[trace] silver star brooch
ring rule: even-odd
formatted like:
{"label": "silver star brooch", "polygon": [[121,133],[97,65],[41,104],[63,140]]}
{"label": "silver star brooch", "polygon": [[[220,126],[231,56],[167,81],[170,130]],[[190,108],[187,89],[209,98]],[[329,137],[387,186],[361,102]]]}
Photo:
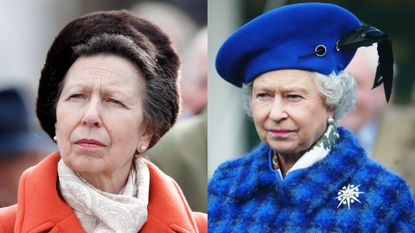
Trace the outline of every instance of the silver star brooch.
{"label": "silver star brooch", "polygon": [[336,198],[339,202],[338,206],[336,207],[338,208],[342,205],[347,205],[349,210],[350,208],[350,204],[356,202],[354,201],[361,203],[358,198],[359,196],[360,195],[364,193],[359,191],[359,186],[361,185],[356,186],[348,184],[346,188],[346,186],[343,186],[341,190],[338,192],[338,196]]}

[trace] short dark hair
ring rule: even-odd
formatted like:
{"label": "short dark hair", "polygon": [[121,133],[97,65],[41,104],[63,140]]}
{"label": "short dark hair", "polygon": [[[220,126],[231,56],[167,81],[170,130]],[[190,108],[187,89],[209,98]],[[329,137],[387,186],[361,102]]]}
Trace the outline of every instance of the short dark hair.
{"label": "short dark hair", "polygon": [[180,64],[178,56],[172,47],[169,39],[157,26],[126,11],[109,11],[107,12],[97,12],[78,18],[66,25],[57,37],[49,50],[39,83],[37,106],[37,115],[42,127],[52,139],[55,134],[56,112],[56,105],[64,78],[69,68],[78,57],[99,54],[114,54],[130,60],[143,72],[146,82],[143,102],[145,122],[150,126],[154,133],[150,146],[154,145],[175,123],[179,109],[179,97],[177,83],[178,72]]}

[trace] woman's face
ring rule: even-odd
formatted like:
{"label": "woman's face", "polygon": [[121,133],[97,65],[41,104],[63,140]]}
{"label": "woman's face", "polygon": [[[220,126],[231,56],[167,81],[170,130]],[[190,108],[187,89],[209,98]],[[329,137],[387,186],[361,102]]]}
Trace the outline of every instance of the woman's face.
{"label": "woman's face", "polygon": [[253,83],[251,107],[254,121],[257,131],[262,141],[276,151],[283,155],[300,155],[312,145],[325,131],[327,124],[327,120],[334,112],[324,104],[323,99],[315,85],[311,72],[300,70],[279,70],[265,73],[257,77]]}
{"label": "woman's face", "polygon": [[56,113],[57,119],[55,127],[58,147],[63,161],[73,170],[81,174],[86,173],[111,175],[119,172],[129,172],[133,155],[143,146],[148,147],[152,136],[151,132],[143,121],[143,93],[145,81],[141,73],[135,65],[126,59],[113,55],[96,55],[78,58],[68,71],[64,80],[62,91],[58,101]]}

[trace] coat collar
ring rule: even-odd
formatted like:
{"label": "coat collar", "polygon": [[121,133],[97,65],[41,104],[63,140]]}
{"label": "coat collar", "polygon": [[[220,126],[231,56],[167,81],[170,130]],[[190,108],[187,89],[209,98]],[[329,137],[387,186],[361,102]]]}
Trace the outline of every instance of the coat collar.
{"label": "coat collar", "polygon": [[149,193],[148,220],[144,225],[140,232],[159,232],[160,226],[156,226],[161,224],[167,226],[177,232],[198,232],[196,222],[192,215],[192,212],[186,201],[182,192],[177,183],[149,161],[146,162],[150,172],[150,189]]}
{"label": "coat collar", "polygon": [[[26,232],[34,230],[38,232],[57,228],[63,230],[70,229],[70,232],[84,232],[75,214],[65,201],[57,190],[57,164],[60,158],[59,154],[56,152],[46,158],[36,166],[26,171],[22,177],[19,186],[18,206],[15,231],[20,232]],[[197,226],[190,209],[176,183],[150,162],[146,160],[150,173],[150,192],[148,210],[148,219],[140,232],[157,232],[157,230],[166,229],[186,230],[189,232],[197,232]]]}
{"label": "coat collar", "polygon": [[[262,193],[266,193],[278,195],[278,201],[282,202],[286,205],[295,205],[308,212],[312,212],[316,208],[328,201],[335,198],[339,190],[350,182],[354,174],[367,160],[364,150],[358,145],[354,136],[347,130],[343,128],[338,128],[340,137],[335,146],[324,159],[305,169],[299,169],[291,172],[282,180],[277,172],[271,168],[270,156],[272,149],[262,144],[255,150],[245,157],[226,163],[219,168],[217,173],[214,178],[215,182],[209,183],[209,192],[219,195],[226,195],[237,202],[243,202]],[[302,189],[301,193],[295,192]]]}

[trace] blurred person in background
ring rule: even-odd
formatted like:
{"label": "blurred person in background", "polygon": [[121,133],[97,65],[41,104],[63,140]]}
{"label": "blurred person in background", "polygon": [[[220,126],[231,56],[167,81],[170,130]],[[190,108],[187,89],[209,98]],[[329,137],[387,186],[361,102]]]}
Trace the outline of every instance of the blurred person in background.
{"label": "blurred person in background", "polygon": [[208,57],[207,50],[207,29],[203,28],[198,32],[184,52],[183,57],[183,66],[182,77],[180,81],[181,86],[182,108],[179,117],[182,119],[201,113],[206,108],[208,96],[207,94],[208,70],[208,65],[207,61]]}
{"label": "blurred person in background", "polygon": [[196,211],[207,212],[207,110],[195,116],[179,121],[160,141],[157,145],[149,150],[146,154],[158,167],[176,180],[185,194],[191,208]]}
{"label": "blurred person in background", "polygon": [[8,87],[0,89],[0,207],[8,206],[17,203],[17,193],[19,180],[22,173],[27,168],[36,164],[41,158],[41,150],[39,142],[36,138],[35,131],[30,122],[30,118],[31,114],[28,112],[25,99],[21,90],[17,87]]}
{"label": "blurred person in background", "polygon": [[369,156],[372,156],[372,149],[376,141],[382,110],[387,106],[384,97],[383,90],[380,88],[376,88],[372,89],[373,82],[378,64],[378,54],[376,44],[369,47],[362,47],[358,49],[352,60],[345,69],[345,71],[351,73],[356,80],[357,88],[357,100],[355,109],[345,115],[345,117],[338,121],[339,125],[346,127],[356,134],[360,144],[369,152]]}
{"label": "blurred person in background", "polygon": [[150,149],[146,154],[156,165],[178,182],[190,204],[193,210],[207,212],[207,110],[206,108],[207,102],[207,31],[204,27],[195,36],[190,44],[185,50],[183,57],[181,85],[180,92],[182,101],[180,117],[188,116],[184,119],[181,119],[159,142],[156,146]]}
{"label": "blurred person in background", "polygon": [[415,164],[415,136],[412,129],[415,124],[415,112],[413,107],[409,106],[405,106],[387,105],[384,99],[383,91],[379,88],[372,89],[373,83],[372,81],[375,76],[378,63],[378,53],[376,45],[359,48],[352,60],[344,71],[351,73],[355,79],[357,84],[357,97],[356,108],[339,121],[339,124],[351,130],[355,133],[360,144],[368,151],[368,155],[373,159],[404,177],[413,190],[415,186],[415,173],[412,168]]}
{"label": "blurred person in background", "polygon": [[207,219],[205,214],[192,212],[177,183],[144,157],[144,153],[155,144],[175,123],[179,108],[179,98],[177,81],[180,65],[179,58],[172,47],[169,37],[155,25],[127,11],[99,11],[82,16],[68,23],[60,32],[49,49],[39,82],[36,113],[42,127],[48,135],[56,141],[58,150],[49,155],[37,165],[25,171],[20,180],[17,205],[0,209],[0,232],[44,232],[55,231],[76,233],[81,232],[207,232]]}
{"label": "blurred person in background", "polygon": [[179,120],[201,113],[207,104],[207,28],[198,29],[196,23],[182,10],[171,3],[165,2],[143,2],[135,5],[131,8],[131,11],[142,17],[150,20],[165,31],[172,39],[173,46],[183,58],[182,71],[180,83],[181,103],[181,108],[179,116]]}
{"label": "blurred person in background", "polygon": [[182,9],[173,4],[168,2],[154,1],[143,1],[145,2],[140,2],[131,7],[130,10],[137,15],[144,18],[149,20],[162,29],[171,38],[173,49],[174,47],[181,57],[183,57],[183,54],[189,45],[192,39],[197,32],[198,28],[193,19],[188,16]]}
{"label": "blurred person in background", "polygon": [[[142,17],[149,19],[161,28],[165,30],[172,40],[172,46],[181,54],[182,60],[182,69],[180,82],[181,108],[178,117],[178,123],[153,147],[146,154],[151,161],[155,163],[158,167],[176,180],[182,189],[192,209],[203,212],[207,212],[207,193],[206,189],[207,183],[207,111],[202,112],[207,105],[207,28],[202,28],[197,31],[197,26],[189,16],[183,11],[170,3],[164,2],[143,2],[137,4],[131,8],[131,11]],[[175,163],[177,166],[170,166]]]}
{"label": "blurred person in background", "polygon": [[262,144],[241,158],[225,162],[219,166],[208,185],[208,200],[209,232],[360,232],[415,232],[415,204],[408,187],[403,179],[371,160],[357,141],[355,135],[347,129],[336,125],[336,121],[353,109],[356,99],[356,85],[352,76],[344,70],[353,58],[357,48],[378,42],[380,49],[379,72],[375,79],[378,85],[383,84],[386,100],[390,99],[393,77],[393,58],[391,41],[383,32],[369,25],[364,25],[353,13],[337,5],[326,3],[304,3],[288,5],[266,12],[243,25],[227,38],[220,48],[216,58],[216,70],[224,80],[243,89],[246,112],[252,119]]}
{"label": "blurred person in background", "polygon": [[392,105],[384,109],[382,113],[377,131],[376,140],[372,148],[373,154],[373,159],[404,177],[405,179],[411,187],[413,196],[415,196],[415,172],[414,168],[415,162],[415,110],[414,106],[408,105],[409,106],[401,105]]}

